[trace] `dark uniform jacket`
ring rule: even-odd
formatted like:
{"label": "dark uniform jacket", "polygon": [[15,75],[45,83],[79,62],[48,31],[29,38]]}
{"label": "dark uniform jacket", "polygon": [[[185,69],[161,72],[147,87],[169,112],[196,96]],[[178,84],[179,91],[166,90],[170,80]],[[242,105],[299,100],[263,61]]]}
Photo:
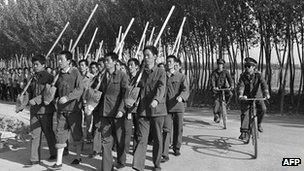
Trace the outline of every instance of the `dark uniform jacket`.
{"label": "dark uniform jacket", "polygon": [[86,72],[84,76],[82,76],[82,81],[84,85],[84,90],[88,89],[93,80],[94,76],[94,75],[89,72]]}
{"label": "dark uniform jacket", "polygon": [[56,97],[59,99],[64,96],[67,96],[68,100],[68,102],[64,104],[61,104],[57,103],[59,112],[69,112],[78,111],[80,110],[80,106],[79,101],[80,103],[80,98],[82,95],[84,89],[83,80],[82,82],[83,79],[77,68],[72,67],[66,72],[60,71],[58,80],[57,81],[55,85],[57,88]]}
{"label": "dark uniform jacket", "polygon": [[249,98],[260,98],[269,94],[269,92],[267,88],[267,85],[260,72],[254,72],[254,73],[250,75],[249,73],[245,72],[241,74],[238,85],[238,89],[239,95],[244,95],[248,97]]}
{"label": "dark uniform jacket", "polygon": [[125,114],[124,102],[123,100],[128,83],[128,78],[126,74],[118,70],[115,70],[112,75],[108,75],[110,74],[106,72],[105,74],[106,74],[101,81],[101,85],[100,86],[99,91],[103,92],[101,98],[101,99],[97,107],[98,107],[99,114],[103,117],[116,117],[116,116],[119,110]]}
{"label": "dark uniform jacket", "polygon": [[[135,83],[138,77],[138,75],[140,71],[134,76],[133,76],[130,74],[128,78],[129,80],[129,88],[133,86],[134,86]],[[136,101],[132,107],[127,109],[127,112],[130,113],[136,113],[137,111],[138,104]]]}
{"label": "dark uniform jacket", "polygon": [[[185,75],[177,71],[172,74],[171,73],[167,73],[166,94],[166,101],[167,111],[170,112],[184,112],[185,108],[184,102],[188,99],[189,95],[189,88]],[[183,99],[183,102],[179,102],[175,99],[179,96]]]}
{"label": "dark uniform jacket", "polygon": [[218,87],[219,88],[226,88],[231,87],[233,82],[230,74],[227,70],[223,70],[222,72],[218,72],[220,71],[217,69],[212,72],[211,77],[212,88]]}
{"label": "dark uniform jacket", "polygon": [[46,71],[44,70],[39,72],[38,72],[34,75],[30,85],[27,91],[29,94],[29,98],[30,100],[34,100],[36,103],[36,105],[31,106],[30,109],[30,113],[31,115],[40,114],[49,114],[54,112],[54,109],[52,104],[46,105],[43,102],[43,91],[45,87],[46,84],[51,84],[53,80],[53,76]]}
{"label": "dark uniform jacket", "polygon": [[[141,116],[153,117],[160,116],[165,116],[167,113],[165,101],[166,74],[165,70],[161,69],[156,66],[155,66],[150,70],[147,68],[145,68],[141,79],[138,86],[141,88],[140,95],[140,100],[137,111],[138,115]],[[154,108],[153,109],[150,105],[154,99],[158,101],[158,105]]]}

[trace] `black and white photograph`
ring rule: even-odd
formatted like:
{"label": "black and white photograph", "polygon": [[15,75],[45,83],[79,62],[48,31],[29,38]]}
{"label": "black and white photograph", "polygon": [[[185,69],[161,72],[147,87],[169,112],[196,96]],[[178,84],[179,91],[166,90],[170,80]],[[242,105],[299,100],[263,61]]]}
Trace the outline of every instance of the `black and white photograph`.
{"label": "black and white photograph", "polygon": [[0,0],[0,171],[7,171],[168,171],[304,171],[304,0]]}

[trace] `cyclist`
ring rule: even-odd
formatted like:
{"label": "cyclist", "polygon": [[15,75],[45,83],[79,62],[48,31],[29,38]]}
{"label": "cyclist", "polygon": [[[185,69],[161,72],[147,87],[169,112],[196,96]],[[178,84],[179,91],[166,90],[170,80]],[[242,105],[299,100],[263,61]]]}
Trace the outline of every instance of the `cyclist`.
{"label": "cyclist", "polygon": [[[239,80],[238,87],[239,97],[240,101],[241,115],[241,126],[240,130],[241,134],[239,138],[240,139],[246,141],[244,142],[249,142],[249,136],[248,132],[249,128],[249,114],[248,114],[250,103],[249,101],[245,101],[244,99],[249,98],[259,98],[266,97],[268,100],[270,97],[269,92],[267,88],[267,85],[260,72],[256,71],[256,69],[257,61],[254,59],[249,57],[245,59],[245,72],[242,73]],[[259,100],[261,101],[257,101],[256,106],[257,110],[258,130],[259,132],[263,132],[263,129],[261,125],[263,117],[266,112],[266,106],[263,100]]]}
{"label": "cyclist", "polygon": [[[214,103],[214,111],[213,109],[214,115],[214,122],[218,123],[220,122],[220,118],[219,114],[220,110],[220,102],[221,92],[217,90],[220,90],[218,89],[231,88],[232,86],[232,78],[230,74],[224,67],[225,62],[224,59],[220,58],[217,61],[217,69],[214,70],[211,75],[211,79],[213,95]],[[226,91],[225,94],[225,99],[227,100],[227,104],[232,96],[232,92],[230,91]]]}

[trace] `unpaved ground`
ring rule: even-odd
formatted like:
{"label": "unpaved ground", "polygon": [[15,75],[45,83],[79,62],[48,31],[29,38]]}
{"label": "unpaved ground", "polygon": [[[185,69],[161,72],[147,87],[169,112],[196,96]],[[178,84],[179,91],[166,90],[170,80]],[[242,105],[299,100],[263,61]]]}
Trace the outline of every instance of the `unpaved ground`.
{"label": "unpaved ground", "polygon": [[[183,144],[180,157],[170,156],[169,162],[162,164],[163,171],[180,171],[231,170],[255,170],[259,171],[264,170],[304,170],[304,118],[299,116],[294,116],[290,117],[284,116],[266,116],[264,124],[264,133],[260,134],[259,145],[259,155],[257,159],[252,159],[253,147],[251,144],[245,145],[236,138],[239,136],[239,111],[229,111],[228,130],[223,130],[220,125],[213,123],[212,111],[209,109],[191,109],[185,114],[184,123],[184,129]],[[10,149],[0,152],[0,170],[3,171],[9,170],[13,171],[26,170],[46,170],[55,162],[44,160],[49,157],[45,142],[42,152],[43,164],[40,166],[36,166],[29,168],[24,167],[24,164],[28,162],[29,158],[29,142],[18,142],[10,140],[15,146]],[[76,166],[69,165],[73,159],[74,153],[64,158],[64,165],[62,170],[100,170],[101,158],[90,159],[86,157],[89,150],[90,146],[86,144],[84,152],[83,164]],[[19,117],[26,120],[30,117],[27,112],[15,116],[13,111],[14,107],[7,104],[0,104],[0,113]],[[282,167],[282,159],[288,157],[300,157],[302,160],[302,165],[295,167]],[[151,148],[149,145],[146,161],[146,169],[150,171],[153,167],[151,155]],[[132,156],[128,154],[127,163],[127,167],[120,170],[131,170]]]}

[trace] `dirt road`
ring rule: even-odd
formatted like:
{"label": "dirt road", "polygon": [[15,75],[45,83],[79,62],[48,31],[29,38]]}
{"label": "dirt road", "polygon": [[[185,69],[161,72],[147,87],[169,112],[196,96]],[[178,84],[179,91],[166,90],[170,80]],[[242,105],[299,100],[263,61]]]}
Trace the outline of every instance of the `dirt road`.
{"label": "dirt road", "polygon": [[[239,135],[239,111],[229,111],[228,130],[223,130],[221,125],[213,123],[212,111],[209,109],[193,109],[186,112],[184,119],[184,128],[183,145],[181,151],[182,155],[178,158],[170,154],[170,160],[162,165],[162,170],[167,171],[200,171],[217,170],[221,171],[226,170],[255,170],[259,171],[268,170],[304,170],[304,118],[299,116],[269,116],[265,117],[264,125],[264,133],[260,134],[259,143],[259,155],[257,159],[253,159],[253,147],[251,144],[245,145],[237,139]],[[0,152],[0,170],[3,171],[9,170],[13,171],[28,170],[46,170],[55,162],[45,160],[49,157],[45,142],[42,152],[43,163],[42,166],[36,166],[29,168],[23,167],[29,158],[29,142],[18,143],[12,140],[12,144],[20,147],[9,150]],[[64,158],[64,165],[62,170],[100,170],[101,161],[100,157],[92,159],[87,158],[89,145],[85,145],[83,164],[77,166],[69,165],[75,155],[72,151],[70,156]],[[292,158],[294,157],[302,159],[302,165],[291,167],[282,166],[282,162],[283,158]],[[151,148],[149,145],[146,162],[146,169],[149,170],[153,169],[151,154]],[[11,106],[6,104],[0,104],[0,114],[4,113],[8,114],[13,113]],[[127,167],[120,170],[131,170],[132,156],[128,154],[127,163]],[[29,117],[25,112],[21,118]]]}

